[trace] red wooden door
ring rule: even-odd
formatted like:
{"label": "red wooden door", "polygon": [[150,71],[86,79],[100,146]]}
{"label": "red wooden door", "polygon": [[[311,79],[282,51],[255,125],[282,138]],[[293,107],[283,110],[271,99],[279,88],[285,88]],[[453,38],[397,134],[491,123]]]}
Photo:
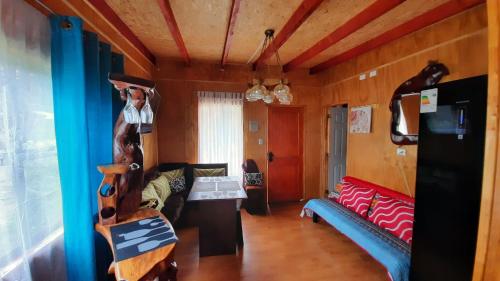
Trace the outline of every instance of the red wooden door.
{"label": "red wooden door", "polygon": [[303,120],[303,112],[302,108],[294,107],[284,107],[270,106],[268,112],[268,192],[269,202],[276,202],[297,201],[301,199],[303,195],[303,182],[302,178],[303,160],[302,154],[303,148],[302,126]]}

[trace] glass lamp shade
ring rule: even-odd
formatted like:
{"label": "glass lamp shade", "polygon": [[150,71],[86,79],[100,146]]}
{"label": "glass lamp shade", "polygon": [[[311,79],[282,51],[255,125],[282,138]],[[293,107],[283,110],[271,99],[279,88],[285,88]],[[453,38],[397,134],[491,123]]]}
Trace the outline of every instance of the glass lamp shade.
{"label": "glass lamp shade", "polygon": [[290,88],[286,85],[281,82],[274,88],[273,92],[274,94],[278,99],[281,105],[282,104],[287,105],[291,104],[293,97],[290,92]]}
{"label": "glass lamp shade", "polygon": [[268,94],[267,94],[261,99],[265,102],[263,103],[269,104],[273,103],[274,99],[274,95],[270,92],[268,90]]}
{"label": "glass lamp shade", "polygon": [[289,87],[281,82],[279,84],[275,86],[274,91],[273,91],[275,96],[279,99],[281,98],[279,97],[284,97],[288,96],[290,91]]}
{"label": "glass lamp shade", "polygon": [[279,98],[278,99],[280,103],[281,104],[286,105],[290,105],[293,100],[293,96],[291,94],[287,94],[289,95],[283,97],[283,96]]}
{"label": "glass lamp shade", "polygon": [[246,91],[245,95],[247,100],[251,102],[257,101],[259,99],[255,98],[255,97],[253,93],[253,88],[254,87],[250,88]]}
{"label": "glass lamp shade", "polygon": [[251,88],[246,91],[246,97],[248,101],[256,101],[263,98],[267,93],[267,89],[262,85],[259,83],[255,84],[254,84]]}

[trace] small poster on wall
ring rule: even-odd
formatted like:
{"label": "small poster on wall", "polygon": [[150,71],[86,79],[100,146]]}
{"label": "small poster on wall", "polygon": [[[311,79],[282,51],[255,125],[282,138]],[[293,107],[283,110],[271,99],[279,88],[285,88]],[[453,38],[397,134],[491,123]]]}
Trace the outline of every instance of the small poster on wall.
{"label": "small poster on wall", "polygon": [[353,107],[351,108],[350,117],[350,133],[370,133],[371,129],[371,114],[372,110],[371,106],[361,106],[357,107]]}

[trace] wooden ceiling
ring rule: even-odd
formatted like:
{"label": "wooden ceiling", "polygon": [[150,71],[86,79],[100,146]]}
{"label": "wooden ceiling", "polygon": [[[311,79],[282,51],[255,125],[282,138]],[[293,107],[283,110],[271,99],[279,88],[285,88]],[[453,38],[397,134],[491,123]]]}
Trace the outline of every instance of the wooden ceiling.
{"label": "wooden ceiling", "polygon": [[[400,27],[418,17],[425,18],[419,25],[410,24],[413,29],[405,29],[411,32],[484,2],[483,0],[240,0],[87,0],[139,49],[141,44],[147,48],[143,53],[147,56],[148,51],[158,58],[166,58],[176,60],[184,60],[188,65],[191,60],[225,64],[247,64],[252,57],[252,63],[258,59],[265,29],[272,28],[276,30],[275,36],[281,59],[287,71],[298,67],[311,68],[315,73],[324,70],[338,62],[337,58],[344,53],[358,54],[360,50],[366,51],[368,47],[362,48],[357,47],[384,34],[383,44],[395,39],[394,35],[403,36],[404,32],[394,33],[389,32]],[[275,64],[275,59],[264,56],[259,62]],[[127,26],[130,32],[124,32],[123,23]],[[115,20],[109,11],[117,16]],[[388,32],[393,36],[385,36]]]}

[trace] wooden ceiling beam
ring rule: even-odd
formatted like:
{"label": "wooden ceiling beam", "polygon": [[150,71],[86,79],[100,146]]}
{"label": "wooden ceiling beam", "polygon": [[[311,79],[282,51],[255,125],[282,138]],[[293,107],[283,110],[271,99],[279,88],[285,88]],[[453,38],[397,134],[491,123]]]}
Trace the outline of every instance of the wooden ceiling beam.
{"label": "wooden ceiling beam", "polygon": [[237,16],[239,11],[240,5],[241,0],[232,0],[231,12],[225,40],[223,52],[221,60],[221,67],[223,68],[227,61],[228,55],[229,55],[229,51],[231,46],[234,33],[234,30],[236,23]]}
{"label": "wooden ceiling beam", "polygon": [[304,63],[341,40],[358,30],[364,26],[407,0],[377,0],[372,4],[349,20],[311,47],[293,59],[284,66],[284,71],[287,72],[297,68]]}
{"label": "wooden ceiling beam", "polygon": [[365,53],[402,37],[447,18],[485,2],[485,0],[451,0],[402,24],[378,36],[328,60],[315,66],[310,69],[310,74],[314,74],[320,72]]}
{"label": "wooden ceiling beam", "polygon": [[257,59],[254,64],[254,69],[259,65],[265,62],[265,60],[272,56],[276,50],[278,50],[291,36],[300,26],[318,7],[324,0],[303,0],[302,2],[292,15],[278,34],[266,49],[262,53]]}
{"label": "wooden ceiling beam", "polygon": [[140,52],[154,65],[156,62],[156,58],[142,42],[132,31],[120,18],[107,3],[103,0],[88,0],[95,10],[105,17],[108,22],[130,42]]}
{"label": "wooden ceiling beam", "polygon": [[157,0],[164,18],[178,48],[181,56],[186,64],[189,65],[190,63],[190,58],[186,48],[181,34],[171,7],[169,1],[170,0]]}

